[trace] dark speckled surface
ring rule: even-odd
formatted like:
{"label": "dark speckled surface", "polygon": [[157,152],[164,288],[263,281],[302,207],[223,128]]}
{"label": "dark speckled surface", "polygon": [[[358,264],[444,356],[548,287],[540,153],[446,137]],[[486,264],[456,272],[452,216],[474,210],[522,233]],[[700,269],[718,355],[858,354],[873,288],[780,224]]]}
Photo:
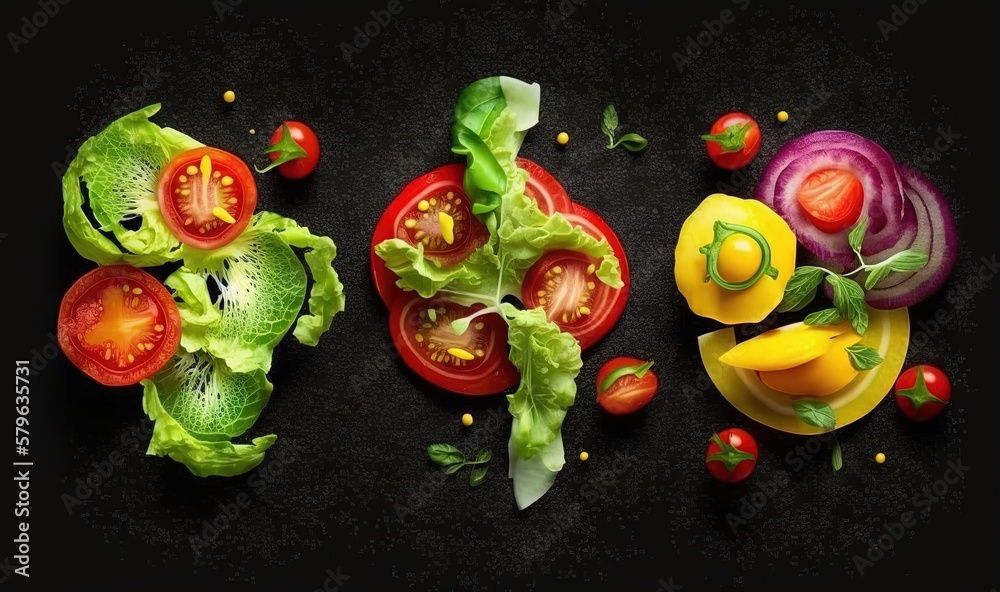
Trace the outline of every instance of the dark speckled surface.
{"label": "dark speckled surface", "polygon": [[[225,480],[193,478],[178,463],[142,455],[148,434],[137,389],[101,390],[58,355],[32,378],[31,580],[1,572],[5,588],[103,581],[110,589],[223,588],[278,590],[361,590],[868,590],[895,589],[988,592],[1000,585],[996,562],[1000,530],[993,430],[999,409],[991,373],[997,354],[996,184],[997,122],[995,8],[966,10],[957,2],[897,3],[913,13],[884,39],[877,21],[893,19],[893,2],[866,3],[866,8],[723,0],[678,8],[561,0],[524,3],[410,2],[348,63],[341,50],[386,2],[359,2],[329,17],[299,3],[203,1],[157,5],[68,2],[16,50],[4,46],[7,178],[8,214],[0,224],[0,252],[9,275],[4,300],[17,332],[3,343],[6,361],[46,351],[61,293],[90,266],[71,249],[60,227],[60,189],[51,165],[113,118],[150,102],[163,102],[158,121],[256,162],[272,127],[286,117],[309,121],[321,138],[323,154],[314,178],[296,183],[260,176],[260,204],[334,238],[348,306],[316,349],[300,346],[289,336],[275,352],[273,398],[251,433],[280,436],[264,464],[252,474]],[[841,432],[845,469],[832,472],[825,447],[812,460],[796,460],[807,439],[774,432],[743,417],[701,378],[695,338],[715,325],[688,312],[672,281],[672,248],[680,224],[700,200],[725,182],[736,195],[748,196],[765,161],[787,138],[826,127],[853,130],[880,142],[903,163],[923,163],[955,208],[963,250],[945,292],[910,311],[914,329],[926,335],[910,349],[909,361],[939,364],[954,378],[954,404],[940,420],[920,427],[904,423],[889,400]],[[381,209],[408,180],[455,157],[448,151],[450,115],[457,94],[468,82],[497,73],[542,83],[541,120],[521,151],[556,174],[574,199],[600,212],[623,239],[634,274],[630,302],[618,327],[584,356],[578,399],[564,425],[569,461],[550,493],[528,511],[517,512],[503,467],[509,426],[503,397],[465,399],[444,395],[416,379],[392,356],[385,311],[368,281],[368,242]],[[593,404],[596,368],[615,354],[655,358],[664,389],[642,414],[612,422]],[[713,170],[697,137],[716,116],[733,108],[758,116],[765,136],[759,157],[741,179]],[[741,486],[722,487],[708,479],[701,462],[709,434],[732,424],[753,431],[763,451],[755,475]],[[436,440],[492,448],[499,458],[481,488],[470,489],[463,478],[441,479],[423,451]],[[637,131],[651,140],[644,154],[604,150],[598,121],[608,102],[618,105],[623,131]],[[734,12],[707,49],[678,68],[675,55],[725,10]],[[91,495],[68,513],[63,499],[100,464],[123,457]],[[5,2],[0,25],[15,33],[40,9],[33,0]],[[223,528],[195,553],[192,542],[216,518]],[[885,550],[860,571],[856,562],[880,536]],[[930,152],[941,129],[959,135],[943,152]],[[946,486],[950,462],[970,467],[962,479]],[[458,417],[469,410],[479,421],[463,430]],[[552,141],[562,129],[572,137],[565,149]],[[233,106],[219,99],[227,87],[238,93]],[[778,126],[772,114],[788,109],[790,121]],[[881,450],[890,460],[880,467],[870,460]],[[573,458],[583,448],[592,455],[585,465]],[[0,558],[16,554],[8,541]]]}

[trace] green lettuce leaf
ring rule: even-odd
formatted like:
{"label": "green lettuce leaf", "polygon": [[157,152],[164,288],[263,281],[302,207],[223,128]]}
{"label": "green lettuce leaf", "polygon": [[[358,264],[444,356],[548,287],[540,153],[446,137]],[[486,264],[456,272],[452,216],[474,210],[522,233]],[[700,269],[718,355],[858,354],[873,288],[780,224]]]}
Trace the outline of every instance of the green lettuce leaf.
{"label": "green lettuce leaf", "polygon": [[[547,319],[543,309],[519,310],[508,304],[502,304],[502,311],[509,324],[508,341],[510,345],[510,361],[520,370],[521,380],[518,389],[507,397],[511,414],[518,420],[511,436],[511,444],[521,457],[528,459],[538,454],[559,436],[562,424],[568,409],[575,402],[576,390],[575,379],[582,367],[581,350],[577,340]],[[549,466],[553,471],[562,467],[561,460],[557,466]]]}
{"label": "green lettuce leaf", "polygon": [[[101,132],[85,141],[63,175],[63,225],[70,242],[81,256],[102,265],[125,262],[140,267],[158,265],[180,259],[180,243],[168,229],[159,210],[156,192],[158,174],[171,158],[187,150],[202,146],[199,142],[171,128],[162,128],[148,119],[160,110],[160,104],[154,104],[118,119]],[[139,230],[128,230],[122,222],[136,217],[142,218]],[[99,226],[94,226],[83,209],[86,202]],[[81,183],[85,184],[87,192],[85,199]]]}
{"label": "green lettuce leaf", "polygon": [[450,285],[458,291],[480,294],[487,298],[494,298],[496,294],[497,278],[500,271],[500,263],[493,250],[492,244],[488,243],[479,248],[463,261],[451,266],[441,266],[436,262],[425,257],[423,245],[419,244],[415,247],[400,239],[389,239],[376,246],[375,251],[378,256],[385,260],[387,267],[396,273],[399,278],[396,283],[402,290],[415,291],[423,297],[428,298],[435,295],[443,288]]}
{"label": "green lettuce leaf", "polygon": [[[295,337],[305,345],[315,345],[320,335],[329,328],[333,316],[344,309],[343,287],[331,265],[336,252],[333,242],[329,238],[314,235],[291,220],[270,212],[262,212],[255,215],[249,227],[230,244],[213,251],[184,248],[184,265],[166,279],[165,284],[174,290],[184,327],[180,345],[188,351],[203,350],[224,361],[233,372],[267,371],[270,367],[273,349],[296,322]],[[309,314],[297,319],[306,297],[307,275],[297,255],[289,245],[306,248],[305,258],[314,280],[309,299]],[[219,288],[220,296],[215,302],[211,299],[209,281]]]}
{"label": "green lettuce leaf", "polygon": [[561,433],[538,453],[530,458],[525,458],[513,445],[514,439],[519,429],[519,422],[517,418],[512,421],[511,438],[508,444],[509,462],[508,478],[513,480],[513,489],[516,504],[519,510],[525,509],[543,496],[551,487],[554,483],[555,479],[565,462],[563,442]]}
{"label": "green lettuce leaf", "polygon": [[167,456],[183,464],[194,474],[201,477],[238,475],[253,469],[263,460],[265,452],[277,439],[273,434],[252,439],[252,444],[233,444],[229,439],[241,434],[255,422],[271,394],[272,386],[260,370],[250,373],[233,373],[223,364],[204,353],[182,353],[152,379],[143,380],[143,409],[154,423],[153,433],[147,450],[148,455]]}

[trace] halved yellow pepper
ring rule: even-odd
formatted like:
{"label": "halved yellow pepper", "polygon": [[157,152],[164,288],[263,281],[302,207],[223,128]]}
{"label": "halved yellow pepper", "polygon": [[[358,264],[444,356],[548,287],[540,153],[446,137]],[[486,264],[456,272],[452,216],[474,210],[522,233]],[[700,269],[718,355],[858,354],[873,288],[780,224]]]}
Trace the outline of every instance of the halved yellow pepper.
{"label": "halved yellow pepper", "polygon": [[846,332],[830,340],[829,350],[817,358],[798,366],[782,370],[758,372],[758,376],[763,383],[772,389],[792,395],[815,396],[825,396],[839,391],[853,380],[860,373],[854,368],[846,348],[854,345],[861,341],[861,336],[851,329]]}
{"label": "halved yellow pepper", "polygon": [[731,366],[760,371],[775,371],[794,368],[823,356],[830,350],[833,344],[833,339],[849,330],[853,331],[848,322],[832,325],[813,326],[798,322],[768,331],[737,345],[719,357],[720,361]]}
{"label": "halved yellow pepper", "polygon": [[[760,322],[781,302],[785,287],[794,270],[797,245],[795,235],[784,220],[761,202],[720,194],[707,196],[682,225],[675,250],[674,277],[679,290],[694,313],[728,324]],[[743,227],[758,233],[765,242],[770,256],[770,267],[777,271],[776,277],[766,273],[749,286],[742,289],[729,289],[708,278],[709,257],[702,248],[715,242],[717,234],[716,222]],[[751,273],[757,270],[746,249],[733,249],[724,242],[716,253],[718,274],[725,279],[741,275],[726,258],[728,252],[739,252],[740,260],[736,265],[754,267],[743,271]]]}

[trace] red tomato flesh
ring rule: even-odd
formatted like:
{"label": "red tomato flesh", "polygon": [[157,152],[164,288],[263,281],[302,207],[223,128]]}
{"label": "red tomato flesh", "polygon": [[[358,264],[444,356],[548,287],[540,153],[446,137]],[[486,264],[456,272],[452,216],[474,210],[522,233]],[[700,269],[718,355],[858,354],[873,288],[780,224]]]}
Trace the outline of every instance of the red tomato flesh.
{"label": "red tomato flesh", "polygon": [[573,205],[566,191],[556,178],[545,169],[533,161],[522,157],[517,157],[516,162],[518,167],[528,172],[529,176],[525,188],[525,195],[534,199],[538,205],[540,210],[547,215],[551,215],[556,212],[565,213],[573,213]]}
{"label": "red tomato flesh", "polygon": [[389,319],[391,333],[396,346],[407,366],[428,382],[451,392],[468,395],[488,395],[501,392],[515,385],[519,380],[519,373],[508,358],[507,323],[495,313],[484,314],[472,320],[467,330],[461,335],[455,334],[451,322],[466,317],[485,307],[479,303],[470,307],[440,299],[424,299],[415,294],[408,298],[397,298],[391,309]]}
{"label": "red tomato flesh", "polygon": [[[386,306],[390,306],[397,296],[403,293],[395,284],[397,275],[385,267],[385,263],[375,252],[375,246],[388,239],[398,238],[414,246],[423,244],[425,257],[443,266],[450,266],[463,260],[489,240],[489,231],[471,212],[471,202],[466,196],[463,184],[464,164],[449,164],[430,171],[406,185],[385,209],[373,233],[370,252],[370,266],[376,289]],[[444,232],[442,226],[449,218],[452,225],[450,233]]]}
{"label": "red tomato flesh", "polygon": [[200,147],[182,153],[172,159],[160,174],[157,189],[158,203],[166,224],[177,239],[190,246],[201,249],[213,249],[226,245],[242,233],[250,221],[257,203],[257,188],[249,168],[240,158],[226,151],[208,147]]}
{"label": "red tomato flesh", "polygon": [[602,338],[614,327],[624,310],[629,289],[629,270],[623,247],[618,239],[600,216],[581,205],[574,204],[575,213],[565,215],[568,220],[596,238],[606,238],[620,263],[622,280],[626,284],[621,288],[612,288],[597,278],[594,272],[601,262],[583,253],[566,250],[551,251],[543,255],[529,270],[522,285],[521,301],[528,308],[542,307],[546,312],[546,317],[579,341],[582,350],[586,350]]}
{"label": "red tomato flesh", "polygon": [[837,233],[853,226],[860,217],[864,203],[864,189],[859,179],[848,171],[837,169],[824,169],[812,173],[804,180],[797,194],[798,203],[802,207],[811,223],[819,230],[829,233]]}
{"label": "red tomato flesh", "polygon": [[181,329],[179,311],[173,298],[162,284],[150,274],[128,265],[98,267],[84,275],[71,286],[61,302],[58,325],[58,338],[61,347],[73,364],[101,384],[113,386],[131,385],[154,374],[168,362],[179,346]]}
{"label": "red tomato flesh", "polygon": [[653,398],[658,388],[658,378],[651,368],[647,369],[641,379],[633,374],[627,374],[614,381],[609,389],[601,391],[602,385],[611,373],[623,367],[643,366],[647,361],[629,357],[617,357],[605,363],[598,372],[597,379],[597,403],[607,412],[614,415],[627,415],[633,413],[646,406]]}

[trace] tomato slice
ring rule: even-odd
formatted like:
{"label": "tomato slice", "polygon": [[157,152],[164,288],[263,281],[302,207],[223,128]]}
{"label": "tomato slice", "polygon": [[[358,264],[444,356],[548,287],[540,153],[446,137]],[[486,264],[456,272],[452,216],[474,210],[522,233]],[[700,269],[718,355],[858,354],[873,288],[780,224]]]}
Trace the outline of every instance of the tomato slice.
{"label": "tomato slice", "polygon": [[164,286],[152,275],[129,265],[114,265],[95,268],[73,283],[61,301],[58,323],[58,338],[61,348],[74,365],[101,384],[112,386],[132,385],[156,373],[171,359],[179,346],[181,330],[180,314],[173,298]]}
{"label": "tomato slice", "polygon": [[624,250],[618,238],[598,214],[579,204],[574,204],[575,213],[563,214],[572,223],[598,239],[606,238],[620,262],[622,279],[625,285],[621,289],[611,287],[599,280],[594,272],[600,261],[585,254],[568,250],[551,251],[542,256],[529,270],[522,285],[522,302],[527,308],[544,307],[548,318],[579,341],[582,350],[586,350],[606,335],[617,322],[624,310],[629,290],[629,272]]}
{"label": "tomato slice", "polygon": [[474,318],[463,335],[457,335],[452,328],[451,322],[468,316],[485,307],[479,303],[470,307],[438,298],[426,299],[414,294],[409,297],[396,298],[391,308],[389,318],[390,328],[394,342],[404,362],[423,379],[445,390],[466,395],[488,395],[501,392],[519,383],[519,373],[508,358],[507,323],[494,312]]}
{"label": "tomato slice", "polygon": [[626,415],[631,414],[646,406],[652,399],[658,388],[658,379],[652,368],[647,368],[641,379],[634,374],[626,374],[614,380],[607,390],[602,390],[603,382],[614,372],[622,368],[642,367],[647,361],[629,357],[617,357],[605,363],[600,369],[597,375],[597,402],[604,410],[613,415]]}
{"label": "tomato slice", "polygon": [[525,195],[536,200],[540,210],[548,216],[556,212],[565,213],[572,213],[574,209],[570,197],[558,180],[545,169],[533,161],[522,157],[517,157],[516,163],[518,167],[527,171],[529,176],[525,189]]}
{"label": "tomato slice", "polygon": [[804,180],[797,194],[797,199],[812,224],[819,230],[829,233],[837,233],[853,226],[860,217],[864,203],[864,189],[859,179],[849,171],[837,169],[824,169],[812,173]]}
{"label": "tomato slice", "polygon": [[257,203],[257,188],[250,170],[243,160],[231,153],[211,147],[200,147],[183,152],[172,159],[160,174],[157,189],[159,206],[167,226],[177,239],[189,246],[205,250],[218,248],[229,243],[242,233],[250,221]]}
{"label": "tomato slice", "polygon": [[455,265],[489,240],[489,230],[471,212],[471,202],[467,197],[463,186],[464,164],[454,163],[435,169],[408,183],[383,212],[373,234],[370,252],[370,267],[376,290],[386,305],[391,306],[396,297],[404,292],[395,285],[397,277],[375,253],[375,246],[387,239],[399,238],[412,245],[423,244],[425,256],[443,266]]}

